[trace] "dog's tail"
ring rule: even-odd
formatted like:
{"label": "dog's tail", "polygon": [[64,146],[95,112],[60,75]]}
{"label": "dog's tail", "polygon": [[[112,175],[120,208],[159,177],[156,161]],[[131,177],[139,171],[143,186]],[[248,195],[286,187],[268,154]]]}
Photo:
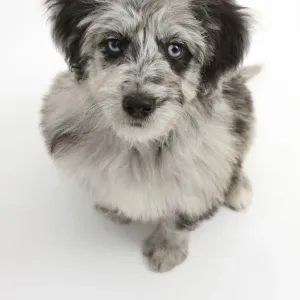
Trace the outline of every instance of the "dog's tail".
{"label": "dog's tail", "polygon": [[247,66],[241,69],[238,74],[242,79],[242,80],[246,82],[250,80],[256,76],[262,71],[263,67],[262,63],[257,65],[255,65]]}

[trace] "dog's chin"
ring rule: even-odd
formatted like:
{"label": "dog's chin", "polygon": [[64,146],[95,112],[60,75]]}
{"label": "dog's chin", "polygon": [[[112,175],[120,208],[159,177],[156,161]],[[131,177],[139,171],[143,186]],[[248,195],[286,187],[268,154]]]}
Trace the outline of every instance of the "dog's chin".
{"label": "dog's chin", "polygon": [[148,144],[152,141],[161,139],[161,134],[154,129],[153,127],[148,124],[146,124],[139,122],[133,122],[131,123],[126,123],[121,126],[118,126],[118,128],[115,128],[115,132],[118,137],[126,142],[130,143],[131,144]]}
{"label": "dog's chin", "polygon": [[115,133],[119,138],[125,142],[132,144],[144,144],[146,145],[154,141],[162,140],[166,133],[161,130],[161,128],[157,128],[153,122],[149,120],[142,121],[138,120],[127,120],[121,123],[113,125],[113,129]]}

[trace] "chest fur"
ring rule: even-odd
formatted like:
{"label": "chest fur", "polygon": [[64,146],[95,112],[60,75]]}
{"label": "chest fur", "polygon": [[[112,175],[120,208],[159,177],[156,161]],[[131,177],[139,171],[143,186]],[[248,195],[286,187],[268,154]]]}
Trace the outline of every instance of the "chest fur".
{"label": "chest fur", "polygon": [[[234,141],[229,133],[223,131],[218,138],[207,133],[200,138],[190,137],[178,138],[174,140],[171,146],[143,149],[137,149],[127,148],[121,145],[110,145],[106,140],[98,146],[96,152],[92,153],[86,145],[81,150],[81,160],[78,160],[78,151],[75,159],[69,165],[74,167],[74,162],[82,161],[71,173],[87,188],[95,202],[109,209],[118,209],[130,218],[144,220],[156,220],[161,217],[165,217],[178,211],[193,214],[200,214],[208,210],[218,202],[222,202],[224,190],[228,184],[231,173],[231,167],[235,159]],[[72,160],[69,155],[68,161]],[[96,149],[92,144],[91,148]]]}

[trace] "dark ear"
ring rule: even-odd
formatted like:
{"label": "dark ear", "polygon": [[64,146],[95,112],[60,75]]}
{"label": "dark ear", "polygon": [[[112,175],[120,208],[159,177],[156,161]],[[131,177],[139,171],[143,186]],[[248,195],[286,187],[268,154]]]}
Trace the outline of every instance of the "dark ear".
{"label": "dark ear", "polygon": [[49,8],[50,14],[50,19],[53,24],[52,30],[53,36],[55,42],[63,52],[68,63],[71,69],[75,72],[78,79],[83,79],[88,58],[81,55],[81,48],[86,29],[89,25],[79,26],[80,22],[100,6],[95,0],[46,0],[45,4]]}
{"label": "dark ear", "polygon": [[206,32],[208,45],[211,50],[208,50],[208,58],[203,67],[202,72],[202,76],[204,83],[216,83],[222,74],[237,67],[241,63],[248,48],[249,42],[249,25],[250,17],[246,13],[242,7],[238,6],[234,0],[195,0],[194,10],[196,14],[197,19],[201,22],[204,27]]}

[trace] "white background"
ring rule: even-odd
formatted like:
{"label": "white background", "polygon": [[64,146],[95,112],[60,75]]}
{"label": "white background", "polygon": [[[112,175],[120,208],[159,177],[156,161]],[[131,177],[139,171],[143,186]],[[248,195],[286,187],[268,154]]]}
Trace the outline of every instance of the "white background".
{"label": "white background", "polygon": [[152,229],[147,226],[118,227],[101,219],[85,196],[63,184],[46,152],[39,130],[39,112],[42,97],[57,71],[65,69],[65,65],[61,57],[53,47],[43,11],[38,0],[2,0],[0,7],[0,163],[0,300],[39,299],[121,299],[252,300],[300,300],[300,194],[300,132],[299,57],[300,21],[298,0],[248,0],[240,1],[253,9],[258,21],[248,62],[265,62],[264,72],[251,83],[258,117],[258,129],[256,141],[247,161],[247,169],[254,187],[254,204],[247,213],[238,214],[224,209],[213,219],[205,224],[192,235],[190,255],[186,263],[167,274],[156,274],[148,271],[140,251],[140,243]]}

